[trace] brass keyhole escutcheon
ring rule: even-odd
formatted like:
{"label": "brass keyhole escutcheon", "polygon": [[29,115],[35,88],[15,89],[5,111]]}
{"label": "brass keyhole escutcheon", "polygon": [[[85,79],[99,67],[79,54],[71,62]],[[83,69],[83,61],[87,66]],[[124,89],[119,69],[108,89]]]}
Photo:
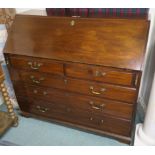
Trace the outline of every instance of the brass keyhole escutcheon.
{"label": "brass keyhole escutcheon", "polygon": [[68,83],[67,79],[64,79],[64,83],[67,84]]}
{"label": "brass keyhole escutcheon", "polygon": [[104,122],[104,120],[101,120],[101,124],[105,123]]}
{"label": "brass keyhole escutcheon", "polygon": [[92,117],[89,118],[91,122],[93,119],[93,117]]}
{"label": "brass keyhole escutcheon", "polygon": [[39,92],[37,90],[33,90],[33,93],[36,94]]}
{"label": "brass keyhole escutcheon", "polygon": [[47,92],[45,91],[43,91],[43,95],[47,95]]}
{"label": "brass keyhole escutcheon", "polygon": [[73,19],[70,23],[71,26],[74,26],[75,25],[75,21]]}

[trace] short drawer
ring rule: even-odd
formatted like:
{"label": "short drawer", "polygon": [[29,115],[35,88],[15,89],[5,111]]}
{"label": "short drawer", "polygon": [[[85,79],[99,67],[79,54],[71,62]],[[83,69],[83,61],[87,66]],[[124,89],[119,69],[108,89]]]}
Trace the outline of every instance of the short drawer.
{"label": "short drawer", "polygon": [[43,87],[31,86],[26,85],[27,95],[28,93],[29,98],[33,98],[40,99],[51,102],[62,104],[67,104],[72,108],[74,109],[75,108],[87,110],[92,112],[92,113],[101,115],[104,114],[114,115],[114,116],[132,120],[133,105],[121,102],[110,100],[94,97],[84,95],[80,95],[80,94],[63,91],[56,89],[49,88]]}
{"label": "short drawer", "polygon": [[136,80],[138,75],[135,74],[137,73],[130,71],[125,71],[121,69],[116,69],[109,67],[104,67],[89,65],[81,64],[77,64],[71,63],[73,64],[66,64],[66,72],[67,76],[72,77],[80,78],[82,79],[86,79],[90,80],[97,81],[114,84],[129,86],[133,86],[133,88],[136,84]]}
{"label": "short drawer", "polygon": [[44,86],[62,89],[65,90],[82,94],[98,97],[103,97],[109,99],[127,102],[132,103],[136,102],[137,96],[137,91],[135,88],[123,87],[115,85],[106,84],[102,83],[92,82],[84,80],[80,80],[76,79],[59,77],[60,76],[54,76],[43,74],[42,74],[35,72],[20,72],[21,77],[24,83],[25,82],[34,85],[40,86]]}
{"label": "short drawer", "polygon": [[131,121],[123,119],[120,119],[106,115],[102,116],[93,114],[90,112],[75,108],[70,108],[65,104],[55,104],[51,102],[49,103],[41,100],[37,100],[29,99],[28,103],[23,106],[22,110],[30,113],[35,114],[39,116],[43,116],[46,118],[53,118],[55,119],[73,123],[79,125],[81,125],[92,128],[92,129],[96,129],[122,135],[125,136],[130,136],[131,126]]}
{"label": "short drawer", "polygon": [[63,64],[59,62],[52,60],[37,58],[22,56],[18,57],[20,56],[10,56],[9,59],[9,61],[12,67],[19,69],[23,69],[31,71],[37,71],[47,73],[62,75],[64,75],[63,66]]}

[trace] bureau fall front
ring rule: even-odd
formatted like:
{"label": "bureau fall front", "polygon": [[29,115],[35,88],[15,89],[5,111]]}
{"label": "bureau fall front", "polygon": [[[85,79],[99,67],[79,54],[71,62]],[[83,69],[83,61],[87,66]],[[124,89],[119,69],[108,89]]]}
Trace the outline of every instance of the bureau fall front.
{"label": "bureau fall front", "polygon": [[137,99],[141,78],[142,70],[142,66],[144,58],[149,26],[149,22],[145,19],[123,19],[119,18],[115,19],[109,18],[104,19],[86,18],[54,17],[49,17],[26,15],[17,15],[10,31],[8,37],[4,51],[5,57],[19,106],[24,116],[31,116],[64,124],[84,130],[115,138],[126,143],[131,144],[133,138],[135,114],[136,114]]}

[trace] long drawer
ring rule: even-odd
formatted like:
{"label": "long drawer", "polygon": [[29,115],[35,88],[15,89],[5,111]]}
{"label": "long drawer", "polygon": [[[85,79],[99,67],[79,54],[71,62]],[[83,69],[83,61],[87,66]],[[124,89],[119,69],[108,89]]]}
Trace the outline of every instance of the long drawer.
{"label": "long drawer", "polygon": [[63,78],[59,76],[53,76],[37,72],[32,72],[20,71],[20,74],[22,81],[33,85],[44,86],[50,87],[57,88],[69,91],[98,97],[104,97],[104,98],[116,100],[121,101],[132,103],[133,103],[136,101],[137,91],[135,88],[124,87],[113,85],[101,83],[86,81],[87,80],[82,80],[70,78]]}
{"label": "long drawer", "polygon": [[[71,107],[76,108],[81,108],[87,111],[88,110],[93,112],[91,113],[95,113],[100,115],[104,114],[108,114],[127,119],[132,119],[133,106],[134,105],[121,102],[110,100],[103,99],[94,97],[86,96],[59,90],[57,89],[47,88],[43,87],[31,86],[26,85],[25,87],[29,98],[34,98],[37,100],[39,99],[44,100],[49,102],[51,101],[55,103],[64,104],[66,103],[70,105]],[[19,91],[17,92],[22,92],[19,87],[18,89]],[[25,95],[23,94],[21,93],[21,95]]]}
{"label": "long drawer", "polygon": [[20,103],[20,105],[23,111],[27,112],[41,116],[52,118],[69,122],[81,125],[87,126],[92,128],[110,132],[126,136],[130,136],[131,125],[131,121],[123,119],[118,119],[114,117],[108,116],[106,115],[102,116],[94,114],[89,111],[85,111],[81,109],[75,108],[71,108],[69,105],[65,104],[56,104],[52,102],[47,102],[40,100],[30,99],[27,101],[24,100],[26,99],[22,99],[19,97],[18,99]]}

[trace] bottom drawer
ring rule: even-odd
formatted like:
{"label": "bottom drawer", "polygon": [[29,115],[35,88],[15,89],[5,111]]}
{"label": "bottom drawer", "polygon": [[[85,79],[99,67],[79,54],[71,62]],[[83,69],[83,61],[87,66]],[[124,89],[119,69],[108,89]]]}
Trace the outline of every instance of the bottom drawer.
{"label": "bottom drawer", "polygon": [[20,106],[22,111],[23,111],[37,115],[42,116],[49,118],[53,118],[59,120],[69,122],[75,124],[84,126],[89,127],[93,129],[96,129],[113,133],[125,136],[130,136],[131,128],[131,121],[123,119],[119,119],[108,115],[101,115],[103,116],[97,115],[95,114],[90,111],[85,111],[84,109],[74,108],[70,106],[70,105],[66,103],[64,104],[54,103],[50,103],[46,101],[29,99],[30,100],[26,103],[27,102],[22,99],[23,98],[17,97]]}

